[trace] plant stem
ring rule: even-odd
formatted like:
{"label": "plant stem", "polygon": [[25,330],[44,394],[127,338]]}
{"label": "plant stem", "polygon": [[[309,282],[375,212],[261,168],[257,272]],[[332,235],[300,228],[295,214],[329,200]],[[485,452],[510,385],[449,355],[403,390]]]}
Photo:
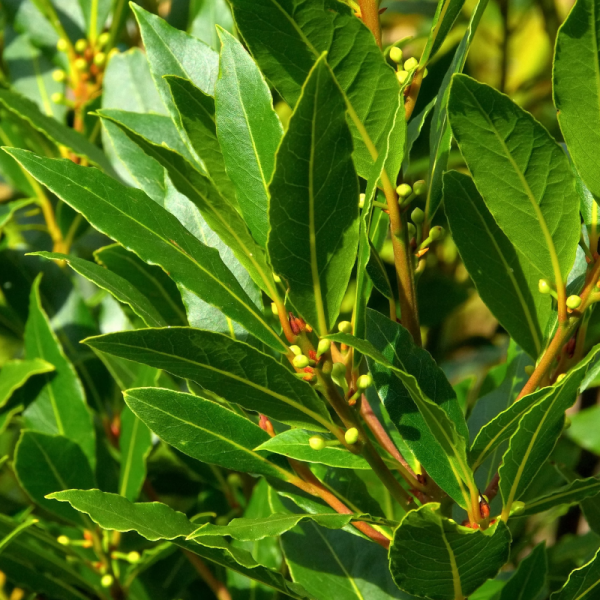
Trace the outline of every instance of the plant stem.
{"label": "plant stem", "polygon": [[216,578],[205,563],[200,557],[188,550],[183,550],[185,555],[203,580],[207,584],[218,600],[231,600],[232,597],[225,584]]}
{"label": "plant stem", "polygon": [[375,38],[377,45],[382,48],[381,30],[378,1],[376,0],[358,0],[361,12],[361,19],[370,30]]}
{"label": "plant stem", "polygon": [[424,66],[419,68],[415,74],[411,83],[408,95],[406,99],[405,106],[405,120],[408,121],[412,115],[415,107],[420,90],[423,79],[424,71]]}

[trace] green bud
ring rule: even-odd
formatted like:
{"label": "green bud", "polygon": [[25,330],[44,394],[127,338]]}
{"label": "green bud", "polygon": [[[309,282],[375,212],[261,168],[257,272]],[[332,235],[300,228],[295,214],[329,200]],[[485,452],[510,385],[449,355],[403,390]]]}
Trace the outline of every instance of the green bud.
{"label": "green bud", "polygon": [[83,58],[77,58],[74,62],[74,67],[79,71],[85,71],[88,69],[88,65],[87,61]]}
{"label": "green bud", "polygon": [[279,312],[278,311],[277,305],[273,302],[272,301],[271,306],[272,313],[274,316],[278,316]]}
{"label": "green bud", "polygon": [[359,197],[359,208],[361,208],[361,210],[364,206],[365,200],[365,194],[363,193],[361,193]]}
{"label": "green bud", "polygon": [[308,367],[310,363],[309,358],[304,355],[300,354],[300,355],[295,356],[293,360],[293,364],[296,368],[301,369]]}
{"label": "green bud", "polygon": [[65,535],[60,535],[59,537],[58,535],[57,542],[60,544],[66,546],[70,544],[70,539]]}
{"label": "green bud", "polygon": [[60,104],[64,102],[65,98],[64,94],[60,92],[56,92],[51,95],[51,101],[56,104]]}
{"label": "green bud", "polygon": [[525,508],[525,503],[521,501],[516,501],[511,505],[511,509],[510,514],[512,516],[517,515],[523,512]]}
{"label": "green bud", "polygon": [[318,451],[323,450],[326,446],[326,442],[323,437],[319,436],[320,435],[316,435],[309,438],[309,446],[314,450]]}
{"label": "green bud", "polygon": [[359,389],[364,390],[371,386],[373,383],[373,379],[372,375],[370,373],[362,375],[357,379],[357,385]]}
{"label": "green bud", "polygon": [[338,330],[342,333],[352,334],[353,330],[352,324],[348,321],[343,321],[338,324]]}
{"label": "green bud", "polygon": [[327,339],[321,339],[318,344],[317,349],[317,357],[319,357],[330,349],[331,345],[331,341]]}
{"label": "green bud", "polygon": [[401,48],[397,47],[392,47],[390,50],[389,56],[392,61],[398,64],[402,62],[403,56],[403,52]]}
{"label": "green bud", "polygon": [[230,473],[227,477],[227,482],[231,487],[235,487],[237,488],[242,487],[243,483],[242,479],[238,473]]}
{"label": "green bud", "polygon": [[404,198],[408,197],[413,191],[413,190],[409,184],[404,183],[399,185],[396,189],[396,191],[399,197]]}
{"label": "green bud", "polygon": [[298,356],[302,355],[302,351],[300,347],[296,345],[293,345],[289,347],[290,351],[296,356]]}
{"label": "green bud", "polygon": [[409,241],[416,236],[416,228],[413,223],[408,222],[410,223],[407,224],[408,230],[408,235]]}
{"label": "green bud", "polygon": [[340,387],[345,391],[347,391],[346,370],[346,365],[343,363],[334,363],[331,372],[331,376],[333,381]]}
{"label": "green bud", "polygon": [[127,554],[127,560],[131,563],[135,563],[139,561],[141,557],[139,552],[135,551],[132,551]]}
{"label": "green bud", "polygon": [[345,440],[348,445],[354,445],[358,441],[359,435],[358,430],[355,428],[349,428],[345,433]]}
{"label": "green bud", "polygon": [[98,38],[98,46],[100,47],[104,47],[108,42],[110,38],[110,33],[108,32],[103,32]]}
{"label": "green bud", "polygon": [[83,39],[78,39],[74,46],[76,52],[80,53],[80,54],[84,52],[87,48],[88,45],[87,40]]}
{"label": "green bud", "polygon": [[444,228],[440,226],[436,226],[431,229],[429,233],[429,237],[434,241],[442,238],[444,234]]}
{"label": "green bud", "polygon": [[404,64],[404,70],[409,71],[411,71],[415,69],[418,65],[419,64],[417,59],[413,57],[410,57]]}
{"label": "green bud", "polygon": [[276,283],[280,283],[281,282],[281,278],[278,275],[274,274],[273,275],[273,279]]}
{"label": "green bud", "polygon": [[94,57],[94,63],[96,66],[101,67],[105,64],[106,60],[106,54],[102,52],[98,52]]}
{"label": "green bud", "polygon": [[65,81],[66,78],[66,74],[64,70],[59,69],[52,71],[52,79],[56,82],[60,82],[58,83]]}
{"label": "green bud", "polygon": [[582,303],[582,300],[580,296],[576,295],[572,295],[567,298],[566,303],[567,307],[571,309],[576,309],[580,307]]}
{"label": "green bud", "polygon": [[108,588],[112,586],[114,581],[113,575],[107,574],[101,578],[101,586],[104,588]]}
{"label": "green bud", "polygon": [[530,376],[532,375],[535,370],[535,368],[533,365],[529,365],[524,368],[526,374]]}
{"label": "green bud", "polygon": [[424,195],[427,191],[427,185],[425,181],[423,180],[417,180],[413,185],[413,189],[414,193],[418,196]]}
{"label": "green bud", "polygon": [[399,82],[402,86],[407,81],[409,74],[407,71],[401,70],[397,71],[396,75]]}
{"label": "green bud", "polygon": [[57,50],[62,52],[66,52],[68,49],[68,43],[66,39],[62,38],[60,38],[57,43]]}
{"label": "green bud", "polygon": [[412,211],[411,215],[411,219],[415,224],[419,224],[423,223],[424,219],[424,213],[421,209],[417,207]]}
{"label": "green bud", "polygon": [[562,381],[566,376],[566,374],[564,373],[562,373],[558,375],[556,379],[556,383],[558,383]]}
{"label": "green bud", "polygon": [[544,279],[540,279],[538,285],[539,292],[543,294],[550,294],[552,290],[551,286],[548,281]]}

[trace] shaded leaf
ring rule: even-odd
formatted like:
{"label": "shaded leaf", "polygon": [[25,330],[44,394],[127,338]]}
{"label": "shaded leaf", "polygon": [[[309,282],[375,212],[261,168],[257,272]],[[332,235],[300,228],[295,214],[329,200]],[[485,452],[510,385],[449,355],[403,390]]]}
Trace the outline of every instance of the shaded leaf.
{"label": "shaded leaf", "polygon": [[5,406],[12,396],[13,392],[25,384],[30,377],[54,371],[54,366],[50,363],[40,358],[36,358],[32,360],[11,360],[4,363],[0,372],[0,408]]}
{"label": "shaded leaf", "polygon": [[546,583],[546,578],[548,574],[548,563],[546,554],[545,543],[543,542],[536,546],[527,557],[520,562],[518,568],[511,578],[503,588],[500,596],[500,600],[535,600],[543,589]]}
{"label": "shaded leaf", "polygon": [[136,501],[146,477],[146,460],[152,448],[152,437],[149,429],[126,405],[122,410],[120,415],[121,429],[119,439],[119,446],[121,453],[121,461],[119,473],[119,494],[132,501]]}
{"label": "shaded leaf", "polygon": [[558,591],[552,594],[551,600],[592,600],[597,597],[597,587],[600,583],[600,552],[594,556],[592,560],[582,567],[571,572],[565,585]]}
{"label": "shaded leaf", "polygon": [[525,509],[516,516],[528,516],[542,512],[561,505],[570,505],[578,503],[587,498],[597,496],[600,492],[600,480],[596,476],[584,479],[576,479],[567,485],[552,492],[542,497],[525,502]]}

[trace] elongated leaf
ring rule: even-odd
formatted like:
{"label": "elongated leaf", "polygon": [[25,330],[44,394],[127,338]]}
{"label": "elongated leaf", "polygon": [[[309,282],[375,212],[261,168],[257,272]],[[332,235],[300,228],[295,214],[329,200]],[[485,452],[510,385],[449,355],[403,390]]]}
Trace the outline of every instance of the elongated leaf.
{"label": "elongated leaf", "polygon": [[597,597],[598,589],[600,585],[600,550],[592,560],[582,567],[571,572],[567,581],[562,589],[552,594],[551,600],[592,600]]}
{"label": "elongated leaf", "polygon": [[233,548],[228,548],[226,543],[215,537],[205,538],[206,546],[193,542],[187,542],[178,539],[194,531],[194,525],[181,513],[159,503],[132,503],[121,496],[105,493],[98,490],[71,490],[52,495],[54,499],[64,502],[68,502],[75,508],[87,514],[103,528],[120,531],[136,531],[151,540],[170,539],[183,548],[224,567],[231,569],[282,592],[296,599],[301,600],[307,597],[301,587],[287,580],[278,573],[260,565],[254,561],[249,553]]}
{"label": "elongated leaf", "polygon": [[33,203],[33,199],[22,199],[13,201],[0,205],[0,230],[5,227],[8,222],[10,222],[13,217],[17,211]]}
{"label": "elongated leaf", "polygon": [[582,500],[596,496],[600,493],[600,479],[593,477],[583,479],[577,479],[567,485],[552,492],[542,497],[531,500],[526,502],[523,512],[519,512],[517,516],[528,516],[542,512],[561,505],[570,505],[581,502]]}
{"label": "elongated leaf", "polygon": [[511,537],[506,524],[502,521],[485,531],[471,529],[460,526],[439,514],[439,504],[430,503],[408,513],[396,530],[390,550],[390,570],[397,585],[404,591],[437,600],[453,600],[468,596],[487,580],[495,576],[508,559]]}
{"label": "elongated leaf", "polygon": [[233,18],[229,7],[226,0],[200,0],[193,3],[190,9],[190,13],[188,31],[218,51],[220,44],[216,25],[232,33],[234,30]]}
{"label": "elongated leaf", "polygon": [[42,113],[32,101],[10,90],[0,89],[0,104],[6,109],[26,121],[36,130],[42,133],[59,146],[64,146],[78,156],[88,159],[109,174],[114,174],[112,166],[100,149],[92,144],[80,133],[60,123],[55,119]]}
{"label": "elongated leaf", "polygon": [[553,94],[560,126],[571,157],[579,173],[590,190],[596,197],[600,197],[600,178],[598,174],[599,162],[596,151],[599,142],[600,120],[600,52],[598,41],[600,34],[600,17],[595,0],[578,0],[560,28],[556,41],[553,75]]}
{"label": "elongated leaf", "polygon": [[452,82],[448,107],[451,128],[474,179],[491,213],[508,238],[539,272],[541,277],[554,281],[556,270],[565,279],[573,264],[580,235],[579,210],[572,198],[576,197],[575,180],[564,152],[539,123],[504,95],[463,75],[455,75]]}
{"label": "elongated leaf", "polygon": [[358,183],[351,156],[352,142],[346,121],[344,99],[323,56],[311,71],[278,152],[276,168],[270,187],[269,221],[271,226],[268,242],[269,254],[274,271],[289,283],[289,299],[296,309],[321,335],[325,335],[336,321],[356,256],[358,232]]}
{"label": "elongated leaf", "polygon": [[201,526],[192,533],[188,539],[195,539],[199,537],[214,535],[225,535],[241,541],[256,541],[269,537],[278,536],[295,527],[300,521],[308,519],[314,521],[319,525],[331,529],[338,529],[344,527],[353,519],[353,515],[331,514],[298,514],[294,515],[286,514],[273,514],[268,517],[258,519],[240,518],[233,519],[227,526],[213,525],[209,523]]}
{"label": "elongated leaf", "polygon": [[121,412],[121,432],[119,438],[119,445],[121,452],[121,464],[119,474],[119,493],[129,500],[136,501],[146,477],[146,459],[152,447],[152,440],[151,433],[147,426],[126,406]]}
{"label": "elongated leaf", "polygon": [[165,441],[184,453],[198,460],[227,468],[286,479],[290,476],[287,471],[267,458],[268,453],[253,450],[265,441],[268,436],[262,429],[247,419],[215,402],[201,397],[159,388],[139,388],[125,392],[125,399],[130,409],[155,433]]}
{"label": "elongated leaf", "polygon": [[550,298],[539,293],[538,288],[539,274],[522,254],[518,253],[499,227],[489,211],[470,177],[451,170],[444,175],[444,205],[454,240],[482,299],[514,340],[534,358],[541,352],[544,332],[552,309]]}
{"label": "elongated leaf", "polygon": [[454,23],[461,11],[464,4],[464,0],[438,0],[437,8],[432,21],[431,31],[420,61],[422,65],[427,64],[439,49],[450,31]]}
{"label": "elongated leaf", "polygon": [[35,177],[46,185],[64,201],[87,218],[98,229],[133,251],[144,261],[162,266],[177,283],[185,287],[205,301],[221,309],[226,315],[239,322],[250,332],[275,349],[285,349],[284,345],[219,257],[218,252],[205,246],[185,230],[177,220],[139,190],[129,189],[95,170],[79,166],[67,160],[44,159],[22,150],[10,149],[10,153]]}
{"label": "elongated leaf", "polygon": [[[314,65],[323,52],[327,52],[327,60],[356,114],[376,148],[382,147],[389,131],[387,127],[388,115],[396,108],[399,87],[393,71],[386,63],[371,33],[346,4],[329,0],[306,2],[302,0],[289,0],[282,2],[275,0],[231,0],[236,25],[254,57],[268,79],[290,106],[294,106],[300,98],[302,86]],[[365,178],[369,178],[373,159],[354,125],[352,129],[355,142],[355,155],[358,173]]]}
{"label": "elongated leaf", "polygon": [[186,133],[194,150],[203,162],[208,174],[218,189],[229,202],[237,206],[235,188],[226,171],[224,158],[217,136],[215,117],[215,101],[211,96],[205,93],[188,80],[177,76],[164,76],[165,80],[169,86],[173,101],[179,113],[182,126]]}
{"label": "elongated leaf", "polygon": [[22,523],[6,536],[1,539],[0,544],[0,553],[2,553],[11,543],[14,540],[23,532],[30,527],[39,521],[37,519],[29,517],[29,518],[22,522]]}
{"label": "elongated leaf", "polygon": [[0,408],[5,406],[12,396],[13,392],[25,384],[30,377],[54,371],[54,366],[42,359],[37,358],[32,360],[13,360],[5,362],[0,371]]}
{"label": "elongated leaf", "polygon": [[521,497],[538,471],[550,454],[564,426],[565,412],[575,401],[582,381],[590,365],[596,362],[600,346],[596,346],[583,361],[567,374],[559,386],[539,402],[526,414],[522,418],[517,429],[511,438],[509,447],[503,458],[503,463],[499,470],[500,479],[499,486],[504,503],[505,510]]}
{"label": "elongated leaf", "polygon": [[165,370],[179,377],[193,380],[202,387],[231,402],[259,412],[285,423],[314,430],[332,427],[327,410],[309,384],[296,378],[294,374],[271,357],[245,344],[218,333],[190,328],[170,328],[166,329],[151,329],[116,333],[86,339],[87,344],[100,351]]}
{"label": "elongated leaf", "polygon": [[215,95],[218,135],[228,173],[236,188],[240,209],[249,228],[259,245],[265,248],[269,227],[268,211],[269,201],[268,185],[275,168],[275,155],[284,130],[273,108],[272,99],[269,88],[257,66],[238,41],[223,29],[218,33],[222,45],[220,57],[220,69]]}
{"label": "elongated leaf", "polygon": [[100,111],[100,115],[114,121],[146,154],[154,159],[165,168],[177,190],[194,203],[210,227],[234,253],[236,257],[252,276],[254,281],[268,293],[274,288],[273,278],[263,250],[255,242],[242,218],[236,210],[220,193],[209,178],[201,173],[181,155],[163,145],[154,144],[136,133],[107,113]]}
{"label": "elongated leaf", "polygon": [[28,407],[24,414],[26,427],[44,433],[64,435],[80,446],[93,469],[96,463],[95,450],[95,433],[90,412],[86,404],[84,390],[75,370],[65,354],[56,336],[50,326],[48,318],[42,308],[39,287],[42,276],[38,276],[32,287],[29,308],[29,314],[25,331],[25,353],[28,360],[41,359],[54,365],[56,371],[39,376],[45,378],[45,383],[35,400]]}
{"label": "elongated leaf", "polygon": [[[60,505],[46,499],[46,494],[78,487],[94,487],[95,481],[87,459],[78,445],[64,436],[54,436],[32,431],[23,431],[15,451],[15,471],[20,484],[35,503],[54,514],[80,525],[82,521],[81,515],[68,506]],[[84,527],[89,524],[83,519]]]}
{"label": "elongated leaf", "polygon": [[78,273],[109,293],[119,301],[129,305],[134,312],[149,326],[167,326],[166,322],[152,304],[137,288],[115,273],[92,262],[68,255],[48,252],[32,253],[45,258],[65,261]]}
{"label": "elongated leaf", "polygon": [[546,554],[545,543],[543,542],[536,546],[526,558],[520,562],[518,569],[503,588],[500,596],[500,600],[535,600],[543,589],[545,585],[548,572],[548,563]]}
{"label": "elongated leaf", "polygon": [[119,244],[113,244],[99,249],[94,252],[95,260],[133,285],[150,300],[152,304],[160,313],[163,319],[170,325],[186,325],[187,321],[181,297],[176,285],[160,267],[145,263],[135,254],[127,250]]}
{"label": "elongated leaf", "polygon": [[320,450],[314,450],[309,446],[310,433],[299,429],[291,429],[269,439],[256,449],[268,451],[306,462],[319,463],[334,467],[370,470],[371,467],[362,456],[351,453],[342,446],[328,446]]}

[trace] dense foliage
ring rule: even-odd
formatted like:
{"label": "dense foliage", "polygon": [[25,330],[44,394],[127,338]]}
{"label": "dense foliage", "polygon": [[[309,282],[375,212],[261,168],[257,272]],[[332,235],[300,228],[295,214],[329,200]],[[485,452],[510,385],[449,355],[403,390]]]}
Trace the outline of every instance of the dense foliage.
{"label": "dense foliage", "polygon": [[[600,320],[594,310],[600,298],[598,203],[600,196],[600,0],[577,0],[568,15],[556,4],[452,0],[380,3],[376,0],[198,0],[126,5],[124,0],[6,0],[1,6],[3,33],[0,113],[0,599],[250,599],[383,600],[388,598],[566,600],[600,599],[600,479],[595,475],[600,447]],[[540,60],[510,65],[522,26],[544,46]],[[495,71],[483,64],[499,25],[501,32]]]}

